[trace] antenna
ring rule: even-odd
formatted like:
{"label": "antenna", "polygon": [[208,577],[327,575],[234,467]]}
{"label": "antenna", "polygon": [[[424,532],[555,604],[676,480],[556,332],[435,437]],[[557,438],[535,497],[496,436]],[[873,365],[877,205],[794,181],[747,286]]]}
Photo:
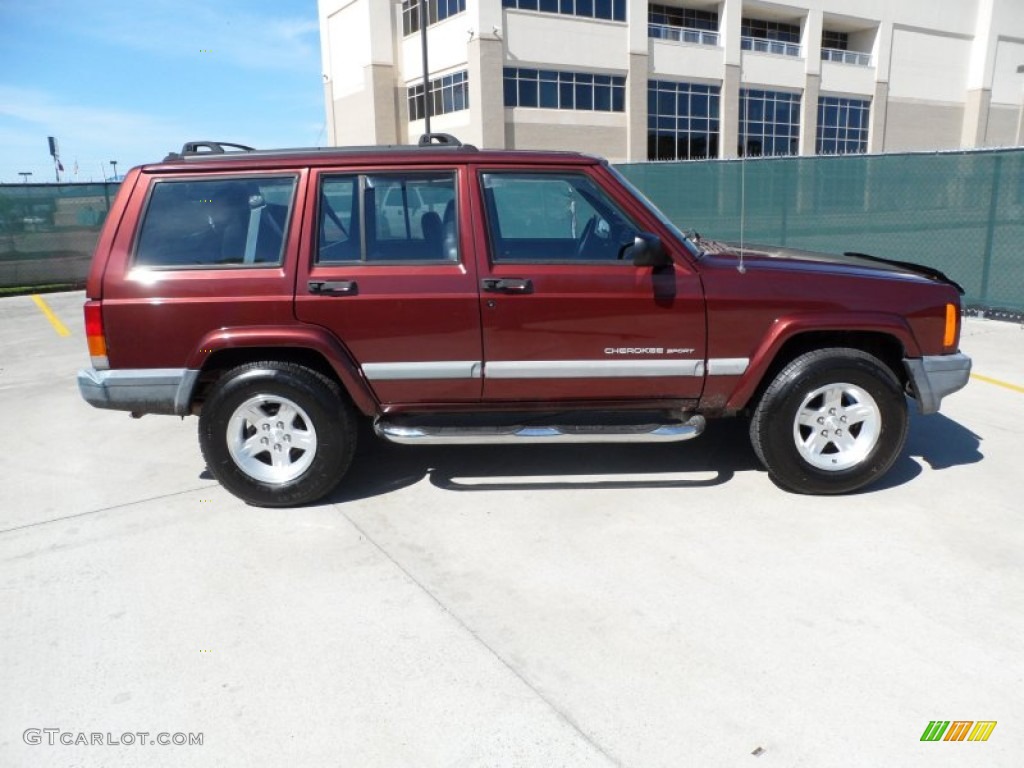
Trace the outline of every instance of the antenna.
{"label": "antenna", "polygon": [[744,261],[745,237],[745,160],[748,149],[748,139],[747,135],[749,128],[748,116],[749,104],[749,94],[743,95],[743,50],[741,45],[740,56],[740,70],[739,74],[740,96],[743,113],[741,124],[741,199],[740,222],[740,246],[739,261],[737,269],[740,274],[745,274],[746,270]]}

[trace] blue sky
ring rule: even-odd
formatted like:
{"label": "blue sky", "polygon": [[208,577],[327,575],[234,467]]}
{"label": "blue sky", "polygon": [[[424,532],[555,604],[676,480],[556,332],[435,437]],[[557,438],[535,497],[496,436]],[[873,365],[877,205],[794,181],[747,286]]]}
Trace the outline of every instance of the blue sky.
{"label": "blue sky", "polygon": [[18,171],[32,171],[32,182],[54,182],[54,171],[46,136],[57,136],[65,180],[98,181],[111,173],[110,160],[117,160],[119,176],[133,165],[156,161],[188,140],[203,139],[235,142],[260,148],[324,145],[326,140],[316,0],[4,0],[0,0],[0,183],[21,182]]}

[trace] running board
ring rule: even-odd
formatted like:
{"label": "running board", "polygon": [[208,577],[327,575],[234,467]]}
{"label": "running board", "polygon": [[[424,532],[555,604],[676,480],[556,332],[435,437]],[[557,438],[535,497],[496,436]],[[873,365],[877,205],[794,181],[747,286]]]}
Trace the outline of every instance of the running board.
{"label": "running board", "polygon": [[414,425],[378,418],[374,423],[374,430],[379,437],[398,444],[415,445],[474,444],[479,445],[569,443],[665,443],[685,441],[700,436],[706,424],[704,416],[694,415],[682,422],[628,425],[551,425],[537,426],[523,425],[501,426],[428,426]]}

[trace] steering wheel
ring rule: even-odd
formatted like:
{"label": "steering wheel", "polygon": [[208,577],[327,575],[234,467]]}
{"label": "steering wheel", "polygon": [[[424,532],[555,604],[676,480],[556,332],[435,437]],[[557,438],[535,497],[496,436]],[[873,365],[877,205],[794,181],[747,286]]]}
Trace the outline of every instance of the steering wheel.
{"label": "steering wheel", "polygon": [[597,216],[593,215],[587,222],[580,237],[576,250],[576,256],[581,257],[586,249],[588,242],[596,227],[597,221]]}

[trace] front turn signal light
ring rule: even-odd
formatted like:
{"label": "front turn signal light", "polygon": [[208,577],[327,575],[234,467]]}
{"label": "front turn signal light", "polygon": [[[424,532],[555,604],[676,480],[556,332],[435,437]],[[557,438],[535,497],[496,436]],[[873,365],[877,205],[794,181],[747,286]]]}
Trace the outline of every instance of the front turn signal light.
{"label": "front turn signal light", "polygon": [[945,327],[943,341],[943,346],[947,348],[952,348],[955,343],[957,332],[959,314],[955,305],[947,303],[946,308]]}

